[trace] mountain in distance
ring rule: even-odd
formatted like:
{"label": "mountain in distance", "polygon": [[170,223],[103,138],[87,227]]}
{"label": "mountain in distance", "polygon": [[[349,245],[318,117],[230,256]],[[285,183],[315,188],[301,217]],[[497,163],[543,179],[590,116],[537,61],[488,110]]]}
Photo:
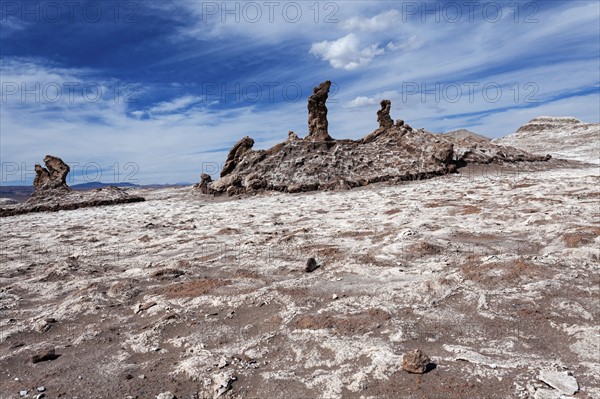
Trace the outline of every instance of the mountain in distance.
{"label": "mountain in distance", "polygon": [[442,134],[459,140],[466,139],[471,139],[482,142],[488,142],[492,140],[487,137],[471,131],[466,129],[459,129],[457,130],[451,131]]}

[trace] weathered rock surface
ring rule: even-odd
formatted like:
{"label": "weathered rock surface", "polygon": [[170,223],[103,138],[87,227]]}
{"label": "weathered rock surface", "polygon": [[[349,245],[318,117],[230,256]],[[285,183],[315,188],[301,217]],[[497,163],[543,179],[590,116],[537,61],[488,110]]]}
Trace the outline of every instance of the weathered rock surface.
{"label": "weathered rock surface", "polygon": [[394,124],[390,114],[391,100],[383,100],[377,115],[380,127],[360,140],[335,140],[330,137],[327,128],[327,110],[325,103],[331,83],[327,81],[315,88],[308,101],[308,135],[304,140],[291,131],[287,140],[267,150],[252,150],[254,141],[246,136],[231,149],[220,179],[214,182],[205,181],[198,186],[203,193],[232,195],[261,190],[271,190],[291,193],[318,190],[347,189],[385,181],[395,182],[428,178],[450,173],[469,163],[483,164],[546,161],[549,157],[532,155],[518,149],[499,146],[487,141],[477,140],[471,137],[459,137],[447,136],[414,129],[401,119]]}
{"label": "weathered rock surface", "polygon": [[36,176],[34,180],[34,192],[37,193],[50,190],[63,190],[68,191],[69,189],[66,183],[66,178],[71,168],[59,158],[51,155],[46,155],[44,162],[47,168],[45,168],[38,164],[35,165]]}
{"label": "weathered rock surface", "polygon": [[410,373],[418,374],[422,374],[426,372],[428,367],[431,362],[429,357],[423,352],[419,349],[416,349],[405,354],[403,358],[402,369]]}
{"label": "weathered rock surface", "polygon": [[534,119],[521,127],[513,134],[494,140],[494,143],[507,146],[512,146],[536,154],[549,154],[556,158],[581,161],[592,163],[600,163],[600,147],[598,143],[600,139],[600,123],[585,123],[573,117],[560,117],[542,116]]}
{"label": "weathered rock surface", "polygon": [[377,112],[379,127],[386,129],[390,128],[395,124],[390,116],[391,104],[391,100],[382,100],[380,105],[382,109]]}
{"label": "weathered rock surface", "polygon": [[140,202],[146,200],[138,196],[131,196],[125,191],[116,187],[101,188],[87,191],[72,191],[66,183],[66,178],[70,170],[69,166],[57,157],[47,155],[44,159],[46,169],[39,164],[35,165],[36,175],[34,182],[34,191],[30,197],[25,203],[15,206],[0,207],[0,217],[10,216],[35,212],[52,212],[62,210],[70,210],[87,207],[110,205],[125,203]]}
{"label": "weathered rock surface", "polygon": [[559,391],[564,394],[569,395],[573,395],[579,390],[579,386],[576,379],[565,371],[544,370],[540,374],[539,379],[545,383]]}
{"label": "weathered rock surface", "polygon": [[210,175],[206,174],[207,173],[202,173],[200,177],[201,177],[201,181],[200,183],[195,185],[195,188],[199,189],[202,193],[206,194],[210,193],[210,192],[207,185],[213,181]]}
{"label": "weathered rock surface", "polygon": [[328,132],[328,126],[326,102],[331,85],[331,81],[326,81],[313,89],[313,93],[308,100],[308,119],[309,133],[307,139],[314,141],[327,141],[332,140]]}
{"label": "weathered rock surface", "polygon": [[254,140],[247,136],[241,140],[237,143],[234,146],[230,151],[227,158],[226,162],[221,172],[220,176],[223,177],[229,174],[236,167],[243,155],[247,152],[252,148],[254,144]]}

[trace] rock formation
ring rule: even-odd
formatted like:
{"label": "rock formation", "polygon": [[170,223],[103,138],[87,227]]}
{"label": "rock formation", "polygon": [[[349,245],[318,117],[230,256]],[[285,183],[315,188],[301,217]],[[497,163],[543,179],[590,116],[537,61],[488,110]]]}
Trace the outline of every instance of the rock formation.
{"label": "rock formation", "polygon": [[400,119],[394,124],[391,115],[391,100],[383,100],[377,115],[379,127],[361,140],[333,140],[327,132],[327,110],[325,103],[331,83],[327,81],[316,87],[308,100],[308,114],[309,134],[305,139],[299,138],[294,132],[289,132],[287,140],[267,150],[252,150],[254,142],[250,137],[245,137],[233,147],[228,156],[219,180],[212,182],[205,179],[197,186],[203,193],[232,195],[263,190],[273,190],[287,192],[297,192],[334,189],[347,189],[385,181],[395,182],[428,178],[454,172],[470,163],[484,164],[546,161],[546,156],[535,156],[514,148],[498,146],[493,143],[430,133],[422,129],[416,130]]}
{"label": "rock formation", "polygon": [[391,128],[395,124],[390,116],[391,104],[391,100],[382,100],[380,104],[382,109],[377,112],[377,118],[380,128],[387,129]]}
{"label": "rock formation", "polygon": [[246,136],[234,145],[234,146],[230,151],[224,166],[221,172],[220,176],[223,177],[227,175],[234,170],[237,165],[244,154],[254,146],[254,140],[247,136]]}
{"label": "rock formation", "polygon": [[331,81],[326,81],[313,89],[313,93],[308,100],[308,121],[309,133],[307,139],[314,141],[327,141],[332,140],[328,133],[328,126],[326,102],[331,85]]}
{"label": "rock formation", "polygon": [[58,157],[48,155],[44,158],[45,168],[38,164],[35,165],[36,176],[34,180],[34,191],[26,202],[15,207],[0,208],[0,217],[36,212],[67,210],[89,207],[145,201],[143,197],[131,196],[125,191],[116,187],[110,187],[85,191],[73,191],[67,186],[66,179],[71,168]]}
{"label": "rock formation", "polygon": [[202,193],[207,194],[211,192],[208,188],[209,183],[212,183],[212,179],[211,176],[205,173],[201,173],[201,181],[200,183],[195,185],[195,187],[201,191]]}
{"label": "rock formation", "polygon": [[57,190],[68,191],[69,189],[66,182],[66,178],[71,168],[59,158],[47,154],[44,159],[45,168],[39,164],[35,164],[35,168],[36,176],[34,180],[34,192],[37,193],[49,190]]}

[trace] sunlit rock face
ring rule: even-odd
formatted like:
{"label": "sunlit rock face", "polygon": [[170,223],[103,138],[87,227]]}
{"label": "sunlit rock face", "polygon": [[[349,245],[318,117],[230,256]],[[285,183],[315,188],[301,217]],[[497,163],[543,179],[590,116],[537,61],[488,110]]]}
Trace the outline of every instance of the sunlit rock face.
{"label": "sunlit rock face", "polygon": [[327,81],[315,87],[308,101],[308,135],[301,139],[294,132],[289,133],[287,140],[267,150],[253,150],[254,141],[249,137],[245,137],[234,145],[228,156],[219,180],[210,183],[206,179],[199,186],[203,193],[232,195],[260,190],[270,190],[286,192],[300,192],[317,190],[348,189],[384,181],[394,182],[428,178],[454,172],[460,167],[470,163],[486,164],[543,161],[550,158],[543,156],[535,156],[514,148],[503,147],[487,141],[476,140],[469,137],[434,134],[421,129],[416,130],[400,119],[394,124],[391,114],[391,100],[381,100],[381,108],[377,113],[378,128],[360,140],[331,139],[328,130],[326,102],[331,82]]}

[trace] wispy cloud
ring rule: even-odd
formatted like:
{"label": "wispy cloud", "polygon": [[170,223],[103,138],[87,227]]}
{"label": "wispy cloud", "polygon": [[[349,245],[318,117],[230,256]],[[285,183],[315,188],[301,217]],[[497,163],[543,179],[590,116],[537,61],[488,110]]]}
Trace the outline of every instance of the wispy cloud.
{"label": "wispy cloud", "polygon": [[386,11],[369,18],[355,16],[348,19],[343,23],[343,28],[350,31],[356,31],[381,32],[391,29],[401,21],[401,13],[395,9]]}
{"label": "wispy cloud", "polygon": [[355,34],[351,33],[335,41],[324,41],[312,44],[310,51],[311,54],[319,56],[324,60],[328,60],[332,67],[345,69],[351,71],[367,66],[375,57],[384,53],[384,49],[379,48],[377,44],[362,47],[358,38]]}

